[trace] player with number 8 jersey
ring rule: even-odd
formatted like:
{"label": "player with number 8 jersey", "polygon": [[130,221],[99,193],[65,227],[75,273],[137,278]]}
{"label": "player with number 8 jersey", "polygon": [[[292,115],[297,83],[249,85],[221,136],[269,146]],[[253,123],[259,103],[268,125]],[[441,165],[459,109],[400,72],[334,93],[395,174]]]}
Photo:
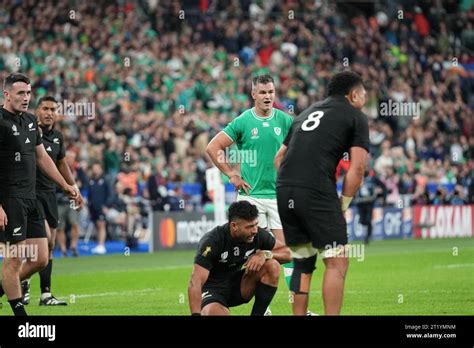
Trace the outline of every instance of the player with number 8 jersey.
{"label": "player with number 8 jersey", "polygon": [[[348,207],[352,198],[359,188],[363,178],[369,147],[368,120],[361,110],[365,103],[366,92],[361,77],[357,74],[346,71],[334,76],[328,86],[328,99],[313,104],[296,117],[290,130],[275,158],[275,166],[280,169],[277,181],[277,193],[278,209],[282,222],[285,239],[292,252],[294,267],[290,288],[295,294],[293,305],[294,314],[304,314],[307,308],[312,273],[315,269],[316,257],[319,252],[326,266],[323,287],[323,296],[326,314],[340,314],[345,274],[348,266],[347,251],[348,240],[345,220],[343,214]],[[350,166],[344,180],[341,200],[337,195],[335,174],[337,165],[346,151],[350,153]]]}

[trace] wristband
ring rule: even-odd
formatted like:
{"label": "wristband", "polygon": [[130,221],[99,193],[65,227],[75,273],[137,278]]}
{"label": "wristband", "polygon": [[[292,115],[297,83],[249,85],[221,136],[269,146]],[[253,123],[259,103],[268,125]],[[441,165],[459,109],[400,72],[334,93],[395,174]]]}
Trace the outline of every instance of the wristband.
{"label": "wristband", "polygon": [[343,195],[341,195],[340,200],[341,208],[344,213],[348,208],[353,198],[354,197],[347,197]]}

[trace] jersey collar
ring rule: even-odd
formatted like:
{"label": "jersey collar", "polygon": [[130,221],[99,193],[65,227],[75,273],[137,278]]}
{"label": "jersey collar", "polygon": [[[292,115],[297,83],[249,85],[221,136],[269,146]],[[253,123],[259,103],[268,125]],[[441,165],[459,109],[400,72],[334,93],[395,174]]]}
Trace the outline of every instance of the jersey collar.
{"label": "jersey collar", "polygon": [[48,131],[48,127],[46,126],[40,125],[39,127],[41,128],[43,135],[44,135],[48,136],[54,132],[54,123],[53,126],[50,131],[49,129]]}
{"label": "jersey collar", "polygon": [[251,110],[252,115],[257,119],[261,121],[266,121],[270,120],[274,117],[275,113],[275,108],[272,108],[272,114],[270,116],[266,117],[261,117],[257,115],[255,111],[255,107],[252,107]]}
{"label": "jersey collar", "polygon": [[22,118],[23,114],[24,113],[20,113],[18,114],[12,113],[4,108],[5,107],[1,106],[1,110],[3,114],[4,115],[8,118],[13,121],[18,121],[21,116]]}

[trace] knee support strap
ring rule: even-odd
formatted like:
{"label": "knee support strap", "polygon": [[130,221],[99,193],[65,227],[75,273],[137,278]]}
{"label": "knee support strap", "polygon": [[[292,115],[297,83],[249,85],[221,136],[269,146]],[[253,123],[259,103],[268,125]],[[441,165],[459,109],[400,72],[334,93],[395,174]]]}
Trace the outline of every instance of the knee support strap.
{"label": "knee support strap", "polygon": [[312,274],[316,268],[315,266],[317,258],[317,254],[307,258],[293,258],[294,267],[293,272],[290,283],[290,290],[296,294],[307,294],[307,292],[301,291],[301,274]]}

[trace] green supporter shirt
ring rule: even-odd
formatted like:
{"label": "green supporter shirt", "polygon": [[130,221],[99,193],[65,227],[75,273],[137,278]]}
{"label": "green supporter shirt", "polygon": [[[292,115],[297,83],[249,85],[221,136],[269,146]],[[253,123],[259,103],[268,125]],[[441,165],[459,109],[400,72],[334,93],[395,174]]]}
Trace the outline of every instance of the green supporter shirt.
{"label": "green supporter shirt", "polygon": [[[249,191],[249,195],[256,198],[276,199],[276,180],[277,174],[274,164],[274,159],[276,154],[283,142],[293,122],[293,118],[284,112],[273,107],[271,116],[267,117],[260,117],[256,115],[254,107],[245,111],[225,127],[223,131],[234,141],[237,146],[238,152],[228,151],[227,156],[229,162],[241,162],[241,177],[253,188]],[[239,194],[246,195],[244,191],[240,189]]]}

